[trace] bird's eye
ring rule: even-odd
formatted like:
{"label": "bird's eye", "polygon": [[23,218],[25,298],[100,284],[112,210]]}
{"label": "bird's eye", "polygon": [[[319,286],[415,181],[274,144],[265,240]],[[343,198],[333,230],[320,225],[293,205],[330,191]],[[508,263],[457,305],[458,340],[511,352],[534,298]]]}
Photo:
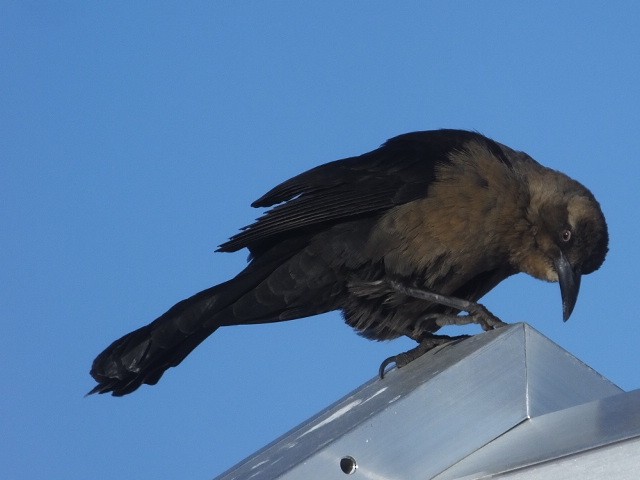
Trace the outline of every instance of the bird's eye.
{"label": "bird's eye", "polygon": [[562,242],[567,243],[571,240],[572,236],[572,234],[571,230],[567,229],[563,229],[560,236]]}

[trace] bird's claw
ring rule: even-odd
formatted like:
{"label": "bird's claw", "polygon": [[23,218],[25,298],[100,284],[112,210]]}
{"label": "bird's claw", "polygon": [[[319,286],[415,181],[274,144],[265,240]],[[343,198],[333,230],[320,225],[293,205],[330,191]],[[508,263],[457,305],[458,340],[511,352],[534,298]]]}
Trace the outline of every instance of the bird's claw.
{"label": "bird's claw", "polygon": [[[465,325],[473,323],[479,324],[485,331],[504,326],[506,324],[488,310],[484,305],[456,297],[439,294],[425,289],[412,287],[403,284],[395,280],[387,280],[386,285],[395,291],[410,297],[452,308],[469,314],[465,316],[461,316],[448,314],[436,314],[429,316],[436,319],[436,324],[440,327],[448,325]],[[382,281],[376,282],[376,287],[379,288],[386,283]]]}
{"label": "bird's claw", "polygon": [[[480,304],[470,304],[467,315],[435,314],[428,316],[425,320],[434,322],[438,327],[453,326],[460,326],[472,324],[478,324],[485,331],[491,330],[508,325],[490,312],[487,308]],[[415,330],[419,332],[419,324]],[[414,334],[411,338],[416,338]]]}
{"label": "bird's claw", "polygon": [[379,375],[380,379],[383,379],[386,373],[386,368],[393,363],[398,369],[403,367],[436,347],[451,344],[469,338],[469,335],[452,336],[436,335],[430,335],[430,336],[422,340],[419,345],[405,352],[386,358],[381,364],[379,368]]}
{"label": "bird's claw", "polygon": [[496,316],[489,311],[484,305],[480,304],[475,304],[475,307],[470,311],[470,315],[475,318],[475,323],[479,324],[484,331],[487,331],[506,326],[508,324],[502,321]]}
{"label": "bird's claw", "polygon": [[379,372],[378,373],[381,380],[383,379],[386,372],[386,367],[392,364],[396,364],[396,368],[400,368],[399,364],[400,362],[400,357],[403,355],[401,354],[397,355],[395,355],[387,358],[382,362],[379,368]]}

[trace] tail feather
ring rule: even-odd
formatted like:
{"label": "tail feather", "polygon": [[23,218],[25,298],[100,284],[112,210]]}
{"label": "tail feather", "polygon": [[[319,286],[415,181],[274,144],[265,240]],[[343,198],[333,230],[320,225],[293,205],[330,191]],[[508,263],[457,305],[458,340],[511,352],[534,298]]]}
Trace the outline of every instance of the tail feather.
{"label": "tail feather", "polygon": [[129,394],[143,384],[155,385],[168,368],[176,366],[195,348],[218,328],[219,324],[210,320],[219,308],[216,304],[219,297],[218,292],[221,286],[215,286],[177,304],[159,318],[147,325],[125,335],[111,344],[94,360],[90,373],[98,383],[88,394],[111,392],[115,397]]}
{"label": "tail feather", "polygon": [[[326,268],[327,261],[313,249],[303,248],[309,239],[301,236],[278,243],[269,250],[261,253],[260,258],[252,260],[245,270],[232,279],[203,291],[178,303],[153,322],[118,339],[97,356],[93,363],[90,373],[98,383],[89,393],[110,393],[115,396],[122,396],[132,392],[143,384],[155,385],[168,368],[176,366],[194,349],[221,326],[275,322],[308,316],[334,309],[335,285],[335,271]],[[314,269],[319,270],[313,277],[323,280],[310,286],[306,273]]]}

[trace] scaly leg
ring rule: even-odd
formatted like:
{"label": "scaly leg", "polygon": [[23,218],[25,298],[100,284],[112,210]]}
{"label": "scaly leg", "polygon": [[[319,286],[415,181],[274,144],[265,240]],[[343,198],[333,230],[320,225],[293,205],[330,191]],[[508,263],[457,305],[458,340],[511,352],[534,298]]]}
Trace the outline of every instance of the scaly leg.
{"label": "scaly leg", "polygon": [[430,350],[439,346],[460,341],[470,337],[469,335],[451,336],[430,334],[424,337],[422,341],[414,348],[402,353],[389,357],[382,362],[379,368],[379,373],[380,379],[383,379],[386,372],[386,367],[391,364],[395,364],[396,368],[400,368],[406,365],[412,361],[423,355]]}
{"label": "scaly leg", "polygon": [[383,361],[379,369],[380,379],[384,377],[386,367],[394,362],[399,369],[437,346],[459,341],[469,337],[467,334],[453,337],[433,334],[429,332],[422,332],[419,324],[428,321],[433,322],[438,326],[478,324],[486,331],[507,325],[481,304],[454,297],[442,295],[422,289],[406,286],[396,281],[385,281],[390,289],[407,296],[454,308],[468,314],[463,316],[448,314],[430,314],[418,324],[410,336],[420,341],[418,346],[406,352],[388,358]]}
{"label": "scaly leg", "polygon": [[427,290],[411,287],[407,287],[396,281],[389,281],[388,284],[393,290],[408,296],[457,309],[468,313],[468,316],[446,315],[436,316],[436,323],[439,327],[450,325],[466,325],[474,323],[479,325],[486,331],[508,325],[494,315],[485,307],[481,304],[454,297],[434,293]]}

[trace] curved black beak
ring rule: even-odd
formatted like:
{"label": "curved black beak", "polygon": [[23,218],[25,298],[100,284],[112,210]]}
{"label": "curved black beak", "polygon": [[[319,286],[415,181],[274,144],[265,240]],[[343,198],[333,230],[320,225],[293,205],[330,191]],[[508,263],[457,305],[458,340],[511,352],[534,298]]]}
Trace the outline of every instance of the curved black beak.
{"label": "curved black beak", "polygon": [[554,261],[554,265],[557,272],[560,286],[563,310],[563,320],[567,322],[574,308],[578,295],[580,286],[581,276],[580,272],[576,269],[573,268],[562,252],[560,256]]}

